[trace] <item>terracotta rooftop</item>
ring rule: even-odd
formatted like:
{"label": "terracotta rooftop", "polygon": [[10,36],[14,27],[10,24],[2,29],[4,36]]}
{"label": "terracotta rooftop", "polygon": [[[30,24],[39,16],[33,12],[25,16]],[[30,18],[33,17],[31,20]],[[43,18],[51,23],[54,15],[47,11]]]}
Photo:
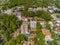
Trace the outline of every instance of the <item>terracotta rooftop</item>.
{"label": "terracotta rooftop", "polygon": [[42,33],[45,35],[51,35],[50,31],[46,29],[42,29]]}

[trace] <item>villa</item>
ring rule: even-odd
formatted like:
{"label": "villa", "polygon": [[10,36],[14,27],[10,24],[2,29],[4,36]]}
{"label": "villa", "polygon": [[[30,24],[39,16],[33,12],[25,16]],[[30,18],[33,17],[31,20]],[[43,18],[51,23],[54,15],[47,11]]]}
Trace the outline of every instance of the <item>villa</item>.
{"label": "villa", "polygon": [[16,15],[19,20],[22,20],[22,16],[21,12],[17,12]]}
{"label": "villa", "polygon": [[40,20],[40,25],[41,23],[42,27],[46,27],[46,25],[44,24],[46,24],[44,20]]}
{"label": "villa", "polygon": [[21,26],[21,34],[29,34],[28,29],[28,23],[27,22],[23,22]]}
{"label": "villa", "polygon": [[13,9],[9,9],[4,12],[5,14],[9,14],[9,15],[13,14]]}
{"label": "villa", "polygon": [[30,27],[32,31],[36,31],[37,21],[34,20],[30,20]]}
{"label": "villa", "polygon": [[48,41],[53,41],[52,37],[51,39],[51,34],[50,30],[44,28],[43,27],[42,32],[45,36],[45,40],[44,38],[45,42]]}

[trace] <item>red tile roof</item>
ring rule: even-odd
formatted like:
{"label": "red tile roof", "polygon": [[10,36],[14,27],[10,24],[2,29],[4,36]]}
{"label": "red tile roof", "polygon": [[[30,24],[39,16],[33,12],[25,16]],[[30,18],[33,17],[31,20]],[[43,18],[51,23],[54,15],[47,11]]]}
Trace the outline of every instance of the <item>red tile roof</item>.
{"label": "red tile roof", "polygon": [[45,29],[43,29],[42,32],[44,35],[51,35],[50,31]]}

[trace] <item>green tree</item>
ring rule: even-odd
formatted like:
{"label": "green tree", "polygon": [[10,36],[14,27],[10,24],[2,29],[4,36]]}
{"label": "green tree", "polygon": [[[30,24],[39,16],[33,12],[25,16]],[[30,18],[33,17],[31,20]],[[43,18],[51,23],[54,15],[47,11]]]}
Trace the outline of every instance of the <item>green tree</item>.
{"label": "green tree", "polygon": [[36,41],[37,44],[35,45],[45,45],[44,40],[43,42],[44,36],[42,33],[41,26],[39,22],[37,25],[37,32],[36,33],[37,37],[36,35],[37,39],[37,43]]}
{"label": "green tree", "polygon": [[16,43],[14,39],[11,39],[11,40],[5,43],[4,45],[16,45]]}
{"label": "green tree", "polygon": [[7,45],[22,45],[22,41],[27,40],[27,37],[24,35],[21,34],[14,39],[13,38],[4,44]]}
{"label": "green tree", "polygon": [[23,21],[18,20],[18,18],[14,15],[10,15],[4,14],[0,16],[0,30],[2,30],[1,34],[3,35],[2,39],[3,38],[5,42],[9,41],[12,37],[11,33],[13,32],[18,28],[19,28],[22,22]]}
{"label": "green tree", "polygon": [[52,16],[48,13],[44,11],[39,10],[41,11],[36,11],[36,16],[40,17],[44,19],[46,20],[44,21],[48,21],[52,19]]}

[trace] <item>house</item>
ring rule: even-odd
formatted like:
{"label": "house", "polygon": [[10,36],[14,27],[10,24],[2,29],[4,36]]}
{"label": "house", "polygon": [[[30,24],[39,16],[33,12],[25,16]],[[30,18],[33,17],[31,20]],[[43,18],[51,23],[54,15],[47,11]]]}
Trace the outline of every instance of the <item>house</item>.
{"label": "house", "polygon": [[51,9],[47,11],[49,11],[49,13],[54,13],[54,10]]}
{"label": "house", "polygon": [[27,22],[23,22],[21,26],[21,34],[29,34],[29,33],[28,30],[29,32],[28,27],[28,23]]}
{"label": "house", "polygon": [[60,26],[58,26],[56,27],[54,32],[59,35],[60,35]]}
{"label": "house", "polygon": [[33,11],[33,8],[28,8],[28,11]]}
{"label": "house", "polygon": [[37,11],[36,8],[33,8],[33,12],[36,12]]}
{"label": "house", "polygon": [[51,7],[53,6],[48,6],[49,9],[53,8]]}
{"label": "house", "polygon": [[54,13],[54,11],[58,10],[58,8],[54,6],[48,6],[49,11],[50,13]]}
{"label": "house", "polygon": [[35,10],[39,11],[37,10],[42,10],[42,8],[41,7],[37,7],[38,8]]}
{"label": "house", "polygon": [[56,26],[60,26],[60,21],[57,21],[57,22]]}
{"label": "house", "polygon": [[58,35],[60,35],[60,30],[55,30],[54,32]]}
{"label": "house", "polygon": [[21,10],[20,9],[24,10],[24,5],[15,6],[17,7],[17,10]]}
{"label": "house", "polygon": [[22,16],[22,21],[24,22],[28,22],[28,17],[26,16]]}
{"label": "house", "polygon": [[46,24],[44,20],[40,20],[40,25],[41,23],[42,27],[46,27],[46,25],[44,24]]}
{"label": "house", "polygon": [[52,14],[51,17],[52,15],[53,20],[56,20],[56,14]]}
{"label": "house", "polygon": [[56,26],[56,22],[54,21],[49,21],[49,23],[52,31],[53,29],[54,31],[54,29]]}
{"label": "house", "polygon": [[28,8],[28,11],[33,11],[34,12],[40,10],[46,11],[47,13],[47,8],[43,7],[44,8],[40,7],[35,7],[37,8]]}
{"label": "house", "polygon": [[56,13],[52,14],[51,15],[54,21],[55,19],[57,22],[57,19],[58,21],[57,16],[59,16],[60,14]]}
{"label": "house", "polygon": [[52,30],[56,30],[59,26],[60,28],[60,21],[49,21],[49,23],[51,27]]}
{"label": "house", "polygon": [[36,31],[37,21],[35,20],[30,20],[30,27],[32,31]]}
{"label": "house", "polygon": [[19,20],[23,19],[22,18],[22,16],[21,12],[16,12],[16,15]]}
{"label": "house", "polygon": [[13,9],[9,9],[7,10],[3,13],[11,15],[13,13]]}
{"label": "house", "polygon": [[42,31],[43,34],[46,35],[51,35],[50,30],[43,28]]}
{"label": "house", "polygon": [[42,32],[45,36],[45,39],[44,37],[45,42],[49,41],[53,41],[53,38],[52,40],[51,35],[50,30],[49,30],[45,28],[44,29],[43,27]]}
{"label": "house", "polygon": [[43,7],[42,10],[47,12],[49,10],[47,8]]}

